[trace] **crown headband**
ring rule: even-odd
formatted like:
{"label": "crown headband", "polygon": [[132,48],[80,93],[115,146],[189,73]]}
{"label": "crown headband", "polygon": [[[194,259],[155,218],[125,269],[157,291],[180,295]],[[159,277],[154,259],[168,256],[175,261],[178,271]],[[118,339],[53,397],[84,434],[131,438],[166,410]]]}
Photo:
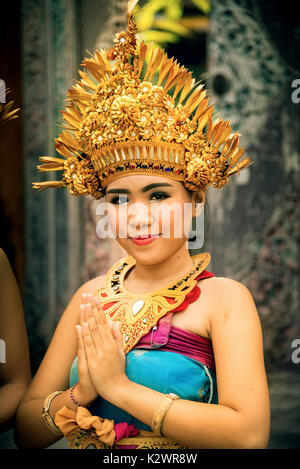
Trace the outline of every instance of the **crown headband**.
{"label": "crown headband", "polygon": [[228,177],[253,163],[249,157],[240,161],[245,149],[239,147],[239,133],[233,133],[229,122],[220,118],[212,119],[213,106],[208,104],[209,99],[203,84],[196,83],[190,72],[173,58],[169,58],[163,49],[142,43],[136,44],[136,26],[133,20],[133,9],[139,0],[129,0],[127,14],[128,21],[127,30],[116,34],[113,46],[108,51],[100,49],[81,63],[85,70],[78,70],[81,78],[68,92],[68,104],[62,113],[65,121],[62,132],[55,141],[56,150],[63,158],[45,156],[38,158],[43,162],[37,168],[42,171],[63,171],[62,180],[56,181],[34,182],[33,187],[40,190],[49,187],[67,187],[72,195],[90,195],[97,199],[103,196],[105,187],[114,180],[125,175],[136,174],[163,175],[182,182],[188,190],[196,191],[209,185],[219,188],[228,183]]}

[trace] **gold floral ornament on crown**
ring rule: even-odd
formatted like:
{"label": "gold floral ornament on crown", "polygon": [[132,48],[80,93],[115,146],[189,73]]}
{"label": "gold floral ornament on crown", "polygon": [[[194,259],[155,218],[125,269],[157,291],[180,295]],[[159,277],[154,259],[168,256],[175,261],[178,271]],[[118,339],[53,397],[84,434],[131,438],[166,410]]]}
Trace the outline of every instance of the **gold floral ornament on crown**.
{"label": "gold floral ornament on crown", "polygon": [[128,30],[116,34],[113,47],[108,50],[96,50],[95,54],[83,61],[82,65],[86,71],[78,70],[81,78],[68,92],[68,104],[62,113],[65,121],[64,129],[55,141],[56,151],[65,158],[45,156],[39,158],[44,163],[37,167],[42,171],[63,170],[62,180],[56,181],[34,182],[33,187],[41,190],[45,188],[66,186],[72,195],[90,195],[97,199],[103,197],[105,187],[114,180],[125,175],[140,174],[163,175],[182,182],[188,190],[195,191],[212,184],[217,189],[228,183],[228,177],[253,163],[249,157],[241,161],[245,148],[239,148],[239,133],[233,133],[229,122],[220,118],[212,119],[213,106],[208,104],[209,99],[203,84],[196,83],[190,72],[173,58],[169,58],[163,49],[137,42],[136,37],[137,28],[133,20],[133,10],[139,0],[129,0],[128,5]]}

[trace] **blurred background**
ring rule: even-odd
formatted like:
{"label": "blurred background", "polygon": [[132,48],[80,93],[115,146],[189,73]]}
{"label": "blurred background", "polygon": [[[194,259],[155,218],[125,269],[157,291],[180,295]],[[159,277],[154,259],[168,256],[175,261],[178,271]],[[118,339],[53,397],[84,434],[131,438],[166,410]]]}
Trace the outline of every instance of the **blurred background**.
{"label": "blurred background", "polygon": [[[208,189],[208,229],[203,250],[211,253],[210,271],[243,282],[253,294],[263,326],[265,359],[271,396],[271,429],[270,448],[300,448],[300,353],[295,354],[295,339],[300,339],[299,286],[299,242],[300,208],[299,203],[300,103],[300,9],[295,7],[295,2],[251,0],[147,0],[139,2],[136,18],[140,39],[157,43],[166,48],[169,54],[194,72],[195,78],[205,83],[211,100],[222,117],[231,121],[234,131],[242,132],[241,142],[255,163],[221,190]],[[124,253],[110,240],[100,240],[96,235],[95,202],[91,199],[73,197],[64,189],[39,192],[32,190],[32,181],[43,180],[36,168],[38,155],[55,155],[54,137],[58,135],[66,91],[79,76],[77,70],[84,57],[97,48],[110,48],[115,33],[125,28],[127,0],[15,0],[1,5],[0,54],[0,77],[12,91],[10,97],[20,109],[19,117],[2,127],[0,139],[0,178],[1,246],[9,258],[22,293],[30,348],[32,372],[36,371],[43,357],[59,319],[72,295],[81,284],[93,277],[104,273]],[[15,448],[10,432],[0,437],[0,448]]]}

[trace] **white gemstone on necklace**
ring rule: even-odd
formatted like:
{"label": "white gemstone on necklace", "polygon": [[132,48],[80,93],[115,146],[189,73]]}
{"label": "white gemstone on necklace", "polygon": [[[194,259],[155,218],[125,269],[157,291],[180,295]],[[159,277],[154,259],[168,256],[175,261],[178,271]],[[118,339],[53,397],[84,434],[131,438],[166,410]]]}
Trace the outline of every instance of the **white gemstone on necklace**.
{"label": "white gemstone on necklace", "polygon": [[126,344],[127,343],[130,337],[130,334],[126,334],[125,339]]}
{"label": "white gemstone on necklace", "polygon": [[136,301],[135,301],[132,306],[132,312],[133,316],[135,316],[140,312],[143,307],[145,303],[145,301],[141,299]]}

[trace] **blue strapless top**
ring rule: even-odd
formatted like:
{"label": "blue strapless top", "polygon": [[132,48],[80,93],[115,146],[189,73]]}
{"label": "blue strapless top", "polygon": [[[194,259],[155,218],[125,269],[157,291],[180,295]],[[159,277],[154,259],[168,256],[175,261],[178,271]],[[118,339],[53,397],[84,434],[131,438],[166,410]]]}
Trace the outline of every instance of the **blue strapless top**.
{"label": "blue strapless top", "polygon": [[[176,352],[159,350],[140,349],[132,349],[126,356],[126,374],[130,380],[165,394],[172,392],[176,394],[181,398],[187,400],[217,404],[218,402],[216,377],[214,372],[209,368],[197,360]],[[132,424],[137,428],[143,430],[151,431],[150,427],[132,416],[123,410],[113,405],[109,402],[98,396],[89,409],[92,414],[112,420],[116,423],[125,422]],[[77,356],[72,365],[70,376],[70,387],[78,381]]]}

